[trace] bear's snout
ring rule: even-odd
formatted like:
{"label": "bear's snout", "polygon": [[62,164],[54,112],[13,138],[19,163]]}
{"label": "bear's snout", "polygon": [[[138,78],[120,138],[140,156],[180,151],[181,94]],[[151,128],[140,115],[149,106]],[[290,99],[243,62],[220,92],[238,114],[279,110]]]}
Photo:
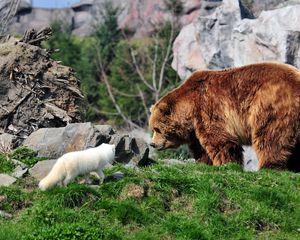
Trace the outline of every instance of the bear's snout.
{"label": "bear's snout", "polygon": [[150,146],[158,150],[160,150],[164,149],[164,144],[158,144],[156,143],[152,142],[151,141]]}
{"label": "bear's snout", "polygon": [[156,144],[152,142],[150,144],[151,147],[156,148]]}

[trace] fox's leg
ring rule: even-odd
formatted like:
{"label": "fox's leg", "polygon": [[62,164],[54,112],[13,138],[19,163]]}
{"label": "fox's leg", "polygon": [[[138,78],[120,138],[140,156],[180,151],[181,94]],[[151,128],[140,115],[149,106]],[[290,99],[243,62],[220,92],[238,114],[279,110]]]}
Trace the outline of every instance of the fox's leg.
{"label": "fox's leg", "polygon": [[69,174],[67,174],[67,175],[63,181],[63,183],[66,187],[75,177]]}
{"label": "fox's leg", "polygon": [[103,169],[98,169],[97,171],[98,177],[99,175],[100,184],[102,184],[104,180],[105,175],[104,174],[102,170]]}

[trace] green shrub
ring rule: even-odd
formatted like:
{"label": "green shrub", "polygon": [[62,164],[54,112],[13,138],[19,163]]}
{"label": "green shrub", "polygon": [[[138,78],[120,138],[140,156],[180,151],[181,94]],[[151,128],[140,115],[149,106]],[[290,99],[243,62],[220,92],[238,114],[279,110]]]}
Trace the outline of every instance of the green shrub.
{"label": "green shrub", "polygon": [[13,171],[15,167],[15,166],[11,160],[9,156],[9,154],[1,153],[0,154],[0,173],[9,173]]}

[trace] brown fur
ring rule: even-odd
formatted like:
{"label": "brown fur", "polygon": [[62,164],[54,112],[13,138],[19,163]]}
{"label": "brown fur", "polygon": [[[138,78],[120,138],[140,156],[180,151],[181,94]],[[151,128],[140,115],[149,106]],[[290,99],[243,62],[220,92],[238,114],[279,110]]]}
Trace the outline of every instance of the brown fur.
{"label": "brown fur", "polygon": [[242,162],[242,144],[252,144],[259,159],[259,167],[285,168],[290,166],[298,171],[300,167],[300,151],[295,147],[300,145],[300,72],[295,68],[286,64],[272,63],[261,63],[218,71],[197,71],[180,86],[163,97],[152,107],[149,123],[150,128],[154,133],[151,145],[158,149],[163,149],[176,147],[182,144],[189,144],[195,158],[208,164],[219,165],[230,162]]}

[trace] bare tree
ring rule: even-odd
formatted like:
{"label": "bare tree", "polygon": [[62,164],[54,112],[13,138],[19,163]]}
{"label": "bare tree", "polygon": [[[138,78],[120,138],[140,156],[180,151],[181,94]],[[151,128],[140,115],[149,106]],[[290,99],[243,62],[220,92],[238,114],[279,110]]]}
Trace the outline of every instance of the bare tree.
{"label": "bare tree", "polygon": [[6,33],[8,25],[12,19],[15,15],[17,11],[20,1],[21,0],[4,0],[0,1],[0,35]]}
{"label": "bare tree", "polygon": [[[169,33],[166,39],[162,40],[159,35],[159,30],[161,27],[157,23],[153,23],[152,26],[154,30],[150,40],[151,44],[151,51],[142,52],[142,53],[135,49],[134,45],[130,44],[130,39],[123,30],[122,33],[123,37],[127,40],[128,44],[127,44],[130,55],[130,59],[122,59],[127,62],[129,66],[130,64],[138,77],[139,81],[135,84],[136,88],[136,94],[127,97],[134,97],[140,100],[141,104],[144,109],[143,114],[148,120],[149,116],[149,110],[152,103],[158,101],[164,89],[166,69],[172,57],[172,51],[171,51],[176,32],[176,27],[178,27],[178,11],[171,7],[178,7],[178,3],[182,2],[179,0],[170,0],[166,2],[166,6],[170,11],[169,27],[170,27]],[[100,76],[106,87],[110,98],[116,110],[125,123],[132,127],[139,127],[140,123],[136,124],[136,119],[133,120],[127,113],[123,111],[117,101],[118,96],[123,96],[127,95],[118,89],[115,89],[109,81],[109,78],[103,66],[101,66],[101,57],[98,53],[98,65]],[[146,57],[148,62],[150,63],[149,67],[146,69],[142,66],[141,61],[142,57]],[[142,91],[141,84],[146,91]],[[151,93],[150,100],[149,95],[144,92]],[[123,72],[121,68],[119,72]],[[145,54],[146,56],[140,56]],[[151,73],[149,76],[149,70]]]}

